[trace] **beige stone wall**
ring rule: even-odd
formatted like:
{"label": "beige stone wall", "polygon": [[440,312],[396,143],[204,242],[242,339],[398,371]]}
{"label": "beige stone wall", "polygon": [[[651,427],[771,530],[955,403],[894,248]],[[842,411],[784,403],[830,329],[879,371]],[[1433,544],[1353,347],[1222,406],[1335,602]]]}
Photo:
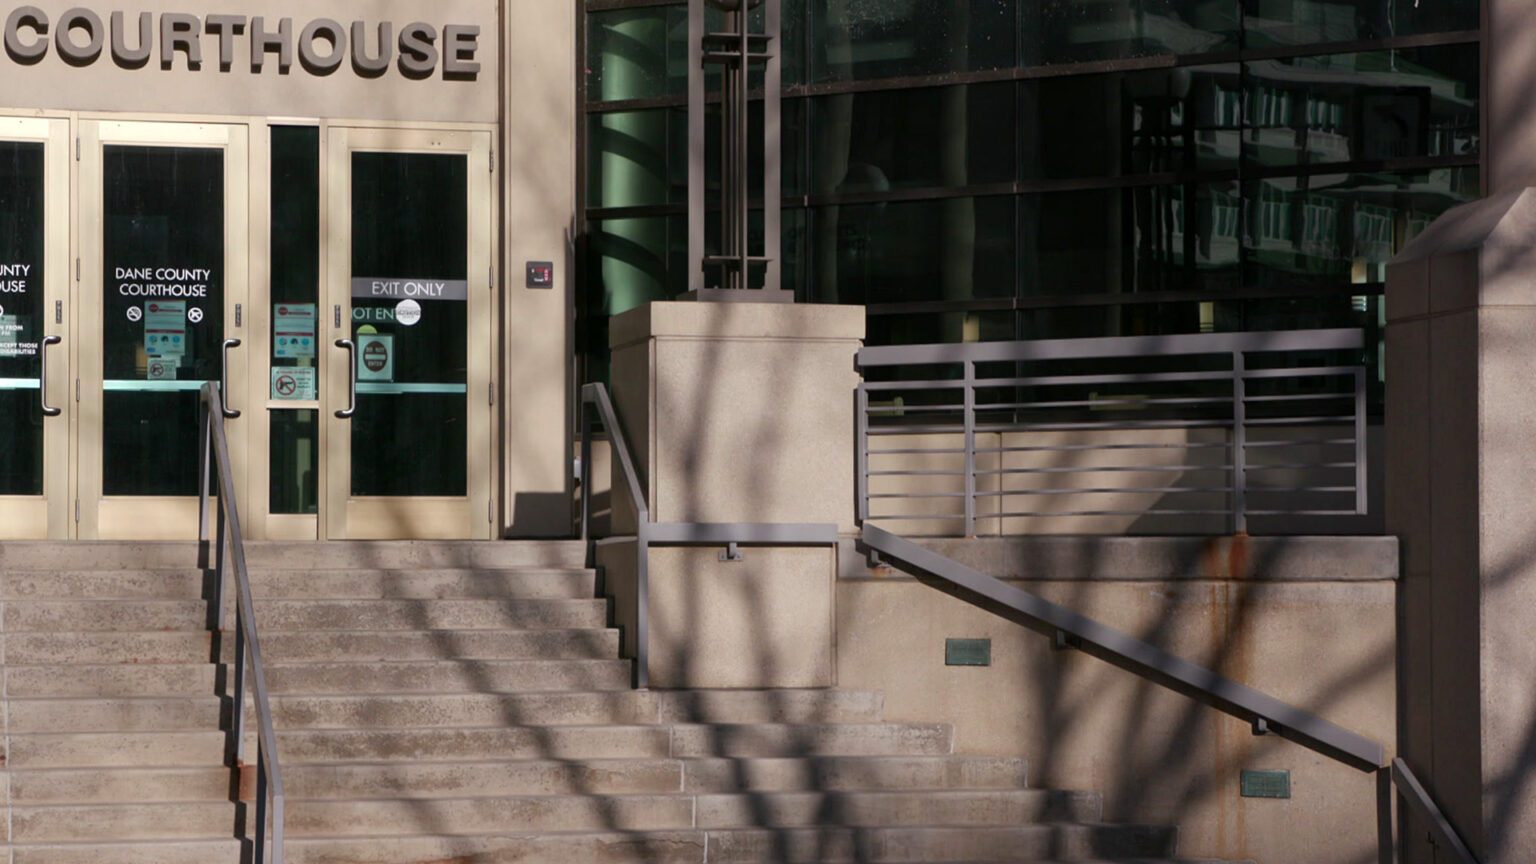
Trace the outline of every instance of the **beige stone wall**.
{"label": "beige stone wall", "polygon": [[[1029,758],[1031,785],[1102,790],[1107,819],[1178,825],[1181,856],[1251,859],[1269,864],[1347,864],[1375,858],[1375,779],[1273,736],[1255,739],[1247,725],[1076,651],[1054,652],[1046,638],[888,570],[867,571],[847,555],[837,590],[838,685],[884,690],[887,720],[954,722],[958,749],[966,752],[1019,754]],[[1093,617],[1386,744],[1390,754],[1395,744],[1395,582],[1383,572],[1343,574],[1283,564],[1261,550],[1248,560],[1217,544],[1181,571],[1146,567],[1151,541],[1115,537],[1085,555],[1104,564],[1103,578],[1073,578],[1076,568],[1055,569],[1036,558],[1030,570],[1041,577],[1011,584]],[[1238,794],[1241,768],[1290,770],[1293,796],[1287,800],[1245,799]],[[945,638],[991,638],[992,666],[983,668],[944,666]],[[1337,568],[1341,556],[1325,555]],[[1107,578],[1117,570],[1129,578]]]}
{"label": "beige stone wall", "polygon": [[[223,0],[189,3],[184,0],[129,0],[86,7],[100,17],[107,31],[102,55],[89,65],[73,67],[59,55],[53,26],[67,10],[83,5],[75,0],[31,0],[50,18],[50,52],[37,63],[27,66],[0,52],[5,87],[0,88],[0,107],[9,108],[180,114],[348,118],[395,121],[497,122],[500,109],[497,99],[501,37],[497,0],[443,0],[426,5],[405,0],[322,0],[254,0],[238,5]],[[437,28],[439,49],[445,24],[479,26],[476,58],[481,67],[475,80],[445,80],[440,59],[435,74],[423,80],[408,80],[395,65],[375,79],[355,73],[348,58],[331,74],[316,75],[300,66],[297,45],[303,27],[319,18],[333,19],[349,30],[353,21],[369,22],[369,49],[376,45],[378,22],[392,22],[397,44],[402,27],[416,21]],[[221,70],[219,37],[205,32],[201,37],[202,68],[189,70],[185,55],[177,52],[169,69],[161,67],[158,44],[162,13],[185,13],[202,19],[215,14],[265,17],[267,30],[275,31],[281,18],[293,19],[294,56],[288,74],[279,73],[276,54],[268,54],[261,73],[251,71],[249,30],[233,38],[233,63]],[[572,28],[526,27],[527,20],[548,20],[551,9],[570,16],[570,5],[517,0],[515,14],[521,23],[509,31],[520,37],[507,47],[523,52],[531,42],[544,54],[574,37]],[[138,14],[153,13],[157,48],[143,68],[123,68],[111,59],[110,14],[121,10],[129,26],[128,47],[138,47]],[[541,118],[554,147],[569,136],[573,123],[558,114]],[[573,92],[574,61],[564,67],[558,83],[546,98],[558,101]],[[36,39],[31,28],[22,32],[27,45]],[[522,34],[539,31],[536,40]],[[515,64],[530,62],[517,55]],[[7,14],[19,4],[7,4]]]}
{"label": "beige stone wall", "polygon": [[[570,394],[575,260],[577,106],[574,83],[578,68],[575,37],[579,7],[568,0],[518,0],[506,3],[503,143],[497,158],[503,183],[502,283],[505,293],[500,410],[502,422],[503,493],[500,521],[504,533],[514,536],[565,536],[570,530],[567,505],[572,484]],[[528,261],[551,261],[554,265],[554,289],[526,289],[525,267]]]}

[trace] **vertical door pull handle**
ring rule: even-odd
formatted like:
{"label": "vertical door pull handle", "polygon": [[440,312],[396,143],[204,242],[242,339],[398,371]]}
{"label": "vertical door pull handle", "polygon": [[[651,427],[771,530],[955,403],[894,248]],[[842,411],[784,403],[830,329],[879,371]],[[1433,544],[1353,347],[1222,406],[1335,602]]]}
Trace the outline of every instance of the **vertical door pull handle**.
{"label": "vertical door pull handle", "polygon": [[227,382],[227,375],[229,364],[229,348],[241,346],[241,339],[225,339],[223,343],[223,352],[220,388],[222,397],[224,401],[223,416],[228,419],[233,419],[241,416],[241,411],[228,408],[229,393]]}
{"label": "vertical door pull handle", "polygon": [[334,411],[335,417],[348,420],[354,416],[357,406],[357,390],[358,376],[355,343],[349,339],[339,339],[334,342],[336,347],[346,349],[349,355],[348,365],[349,371],[349,408]]}
{"label": "vertical door pull handle", "polygon": [[47,402],[47,347],[62,342],[62,337],[52,335],[44,337],[40,351],[39,392],[39,396],[42,413],[46,416],[59,416],[62,412],[62,408],[50,407]]}

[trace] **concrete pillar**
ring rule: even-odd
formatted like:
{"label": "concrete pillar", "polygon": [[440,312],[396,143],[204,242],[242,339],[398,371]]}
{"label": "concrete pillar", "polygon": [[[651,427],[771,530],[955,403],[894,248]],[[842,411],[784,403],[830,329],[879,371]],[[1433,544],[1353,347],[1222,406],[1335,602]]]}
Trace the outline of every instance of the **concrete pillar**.
{"label": "concrete pillar", "polygon": [[[1450,210],[1404,249],[1387,270],[1387,531],[1401,537],[1403,575],[1399,608],[1400,753],[1423,779],[1480,861],[1492,864],[1527,862],[1536,846],[1536,396],[1536,190],[1517,190]],[[1435,861],[1423,827],[1410,820],[1401,836],[1409,862]]]}
{"label": "concrete pillar", "polygon": [[1484,194],[1495,195],[1536,185],[1536,150],[1528,145],[1536,134],[1536,113],[1533,109],[1533,80],[1531,72],[1536,66],[1536,4],[1525,0],[1485,0],[1483,40],[1484,91],[1483,132],[1481,138],[1485,163]]}
{"label": "concrete pillar", "polygon": [[[614,406],[629,438],[653,523],[833,523],[844,536],[854,534],[854,399],[858,378],[853,361],[865,333],[862,307],[744,302],[654,302],[614,317],[610,330]],[[652,548],[649,569],[650,679],[652,687],[821,687],[834,685],[833,610],[836,552],[829,547],[744,548],[745,562],[721,562],[716,548]],[[609,545],[599,553],[629,653],[634,650],[633,554]],[[615,506],[615,533],[634,533],[633,514]],[[616,473],[613,488],[616,503],[628,496]]]}

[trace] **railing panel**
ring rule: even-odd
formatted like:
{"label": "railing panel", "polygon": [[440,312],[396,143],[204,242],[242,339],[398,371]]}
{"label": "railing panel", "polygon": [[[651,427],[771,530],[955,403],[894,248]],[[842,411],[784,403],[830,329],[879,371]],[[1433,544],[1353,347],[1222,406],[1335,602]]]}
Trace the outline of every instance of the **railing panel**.
{"label": "railing panel", "polygon": [[[1368,506],[1365,457],[1366,404],[1362,333],[1357,330],[1319,330],[865,348],[858,357],[865,379],[858,392],[857,497],[860,519],[900,521],[906,533],[972,536],[1065,530],[1084,533],[1203,533],[1247,531],[1249,516],[1364,516]],[[932,501],[956,496],[940,513]]]}

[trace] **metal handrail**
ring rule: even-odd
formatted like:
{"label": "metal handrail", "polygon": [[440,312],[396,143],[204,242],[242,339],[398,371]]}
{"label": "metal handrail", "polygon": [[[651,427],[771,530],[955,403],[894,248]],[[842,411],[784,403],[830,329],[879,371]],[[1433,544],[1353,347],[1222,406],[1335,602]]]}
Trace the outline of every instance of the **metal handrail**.
{"label": "metal handrail", "polygon": [[1394,785],[1411,807],[1429,822],[1437,844],[1462,864],[1477,864],[1476,859],[1403,759],[1386,760],[1384,745],[1188,661],[1141,640],[964,565],[875,526],[864,523],[860,542],[873,557],[916,575],[939,579],[948,593],[995,614],[1047,635],[1058,649],[1075,648],[1252,725],[1255,735],[1274,734],[1361,771],[1378,775],[1378,856],[1380,864],[1392,864],[1397,859],[1393,838],[1391,789]]}
{"label": "metal handrail", "polygon": [[[1226,515],[1232,533],[1247,533],[1249,516],[1362,516],[1368,513],[1366,374],[1363,364],[1251,368],[1246,355],[1363,350],[1365,342],[1361,329],[1335,329],[863,347],[856,358],[861,372],[883,368],[923,369],[898,380],[861,382],[856,393],[856,501],[860,520],[930,523],[956,520],[966,536],[976,536],[979,522],[1009,518]],[[1000,452],[1036,455],[1113,450],[1132,457],[1123,463],[1073,462],[1055,471],[1063,479],[1118,471],[1130,475],[1168,473],[1166,466],[1132,455],[1211,449],[1210,442],[1158,440],[1116,444],[1050,443],[1008,447],[978,446],[978,436],[994,433],[1101,433],[1135,429],[1157,432],[1228,430],[1225,461],[1187,465],[1192,482],[1167,485],[1145,480],[1104,488],[1055,483],[1046,491],[1003,484],[1002,477],[1038,473],[1034,467],[985,469],[984,456]],[[988,391],[1145,385],[1148,392],[1124,397],[1071,393],[1030,398],[985,398]],[[949,476],[948,491],[870,493],[871,476]],[[1104,360],[1116,365],[1087,372],[1048,370],[1004,376],[978,374],[987,365]],[[959,453],[964,463],[941,470],[909,467],[900,459],[891,470],[871,470],[872,458],[888,465],[893,454],[935,455]],[[874,439],[919,434],[951,435],[961,443],[933,448],[875,449]],[[1283,378],[1347,383],[1312,392],[1274,395],[1263,392],[1264,383]],[[1345,426],[1352,431],[1329,441],[1267,439],[1278,428],[1304,429]],[[1330,448],[1352,445],[1352,459],[1335,450],[1276,463],[1254,458],[1254,453],[1320,445]],[[889,508],[872,513],[873,502],[925,498],[954,498],[954,508]],[[1158,495],[1161,506],[1126,509],[1101,495]],[[1081,505],[1055,509],[1033,502],[1042,494],[1083,496]],[[1178,359],[1178,368],[1152,370],[1124,365],[1150,357]],[[943,394],[938,404],[903,404],[901,394]],[[1222,509],[1186,496],[1203,493],[1226,496]],[[1211,370],[1203,358],[1221,358],[1225,368]],[[994,489],[980,488],[979,478],[998,477]],[[1316,472],[1289,481],[1281,471]],[[898,418],[914,421],[891,426],[875,422]],[[1192,394],[1176,389],[1197,384],[1203,389]],[[1148,416],[1125,415],[1151,409],[1158,413]],[[873,399],[897,399],[894,403],[871,404]],[[1301,406],[1277,415],[1282,405]]]}
{"label": "metal handrail", "polygon": [[[218,631],[226,629],[225,582],[232,559],[236,606],[235,653],[232,722],[234,769],[239,772],[244,766],[244,724],[247,663],[249,667],[259,728],[257,744],[256,811],[252,862],[264,864],[269,799],[272,837],[270,862],[283,864],[284,795],[273,720],[261,653],[227,438],[223,421],[226,416],[217,382],[207,382],[201,389],[202,458],[199,533],[200,542],[209,542],[210,521],[214,523],[214,562],[213,603]],[[212,485],[217,481],[218,505],[214,514],[211,499]]]}

